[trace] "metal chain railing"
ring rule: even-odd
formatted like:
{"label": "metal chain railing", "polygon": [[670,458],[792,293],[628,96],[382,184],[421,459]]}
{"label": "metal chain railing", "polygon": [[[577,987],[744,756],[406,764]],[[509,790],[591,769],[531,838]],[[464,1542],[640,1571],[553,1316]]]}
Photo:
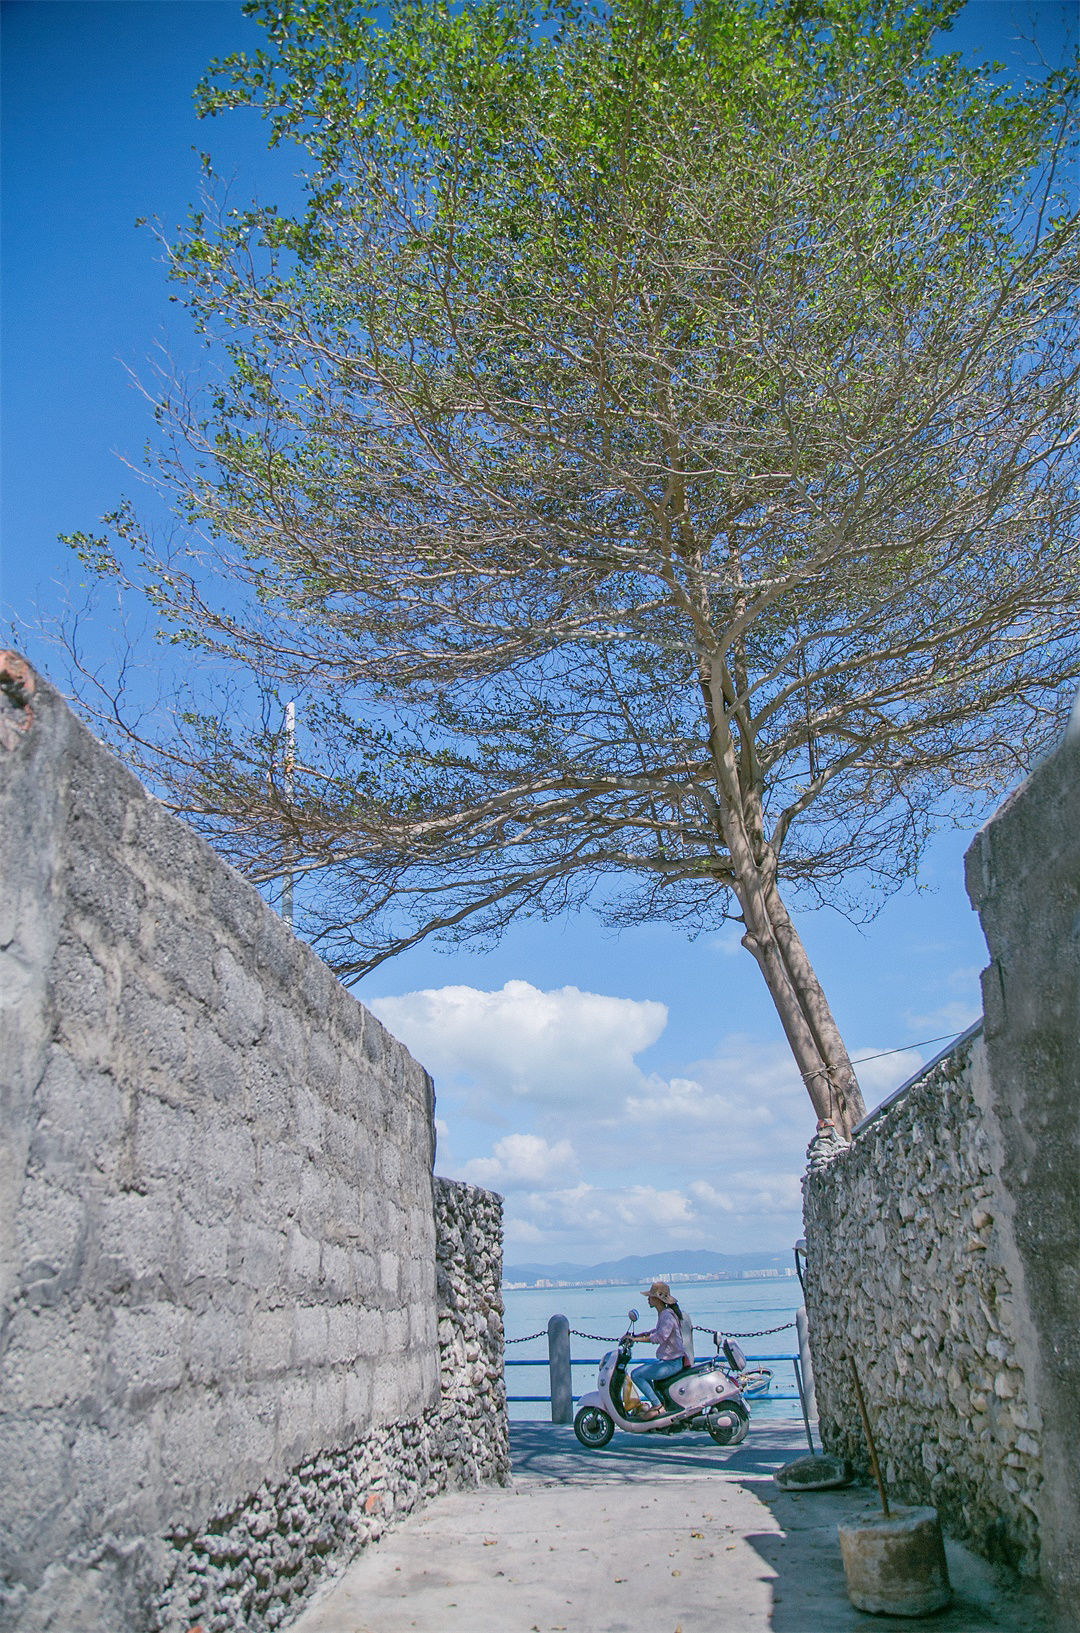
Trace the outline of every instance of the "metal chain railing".
{"label": "metal chain railing", "polygon": [[[780,1325],[769,1329],[761,1329],[750,1332],[735,1332],[725,1331],[723,1335],[730,1338],[751,1338],[771,1335],[797,1326],[794,1320]],[[717,1330],[698,1326],[694,1326],[693,1331],[710,1334],[715,1340],[717,1336]]]}
{"label": "metal chain railing", "polygon": [[[739,1339],[773,1335],[797,1326],[793,1320],[775,1327],[747,1332],[725,1332],[724,1336]],[[570,1328],[570,1333],[596,1342],[619,1343],[619,1337],[589,1333],[578,1329]],[[506,1346],[528,1342],[547,1335],[547,1327],[532,1334],[505,1340]],[[695,1325],[692,1330],[696,1333],[708,1334],[715,1342],[718,1336],[717,1330]]]}

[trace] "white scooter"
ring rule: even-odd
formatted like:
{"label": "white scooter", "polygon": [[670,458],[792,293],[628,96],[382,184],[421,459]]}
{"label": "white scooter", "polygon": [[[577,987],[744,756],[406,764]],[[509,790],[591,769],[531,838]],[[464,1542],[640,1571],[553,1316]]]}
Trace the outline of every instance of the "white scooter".
{"label": "white scooter", "polygon": [[[629,1373],[632,1350],[630,1330],[601,1360],[596,1390],[581,1397],[574,1420],[574,1432],[584,1448],[599,1449],[609,1444],[616,1426],[629,1433],[675,1433],[704,1426],[716,1444],[730,1448],[742,1442],[749,1432],[750,1416],[738,1385],[727,1369],[739,1372],[745,1368],[745,1356],[731,1340],[724,1340],[722,1355],[685,1367],[667,1379],[651,1381],[664,1409],[661,1415],[647,1418],[636,1415],[635,1399],[640,1401]],[[631,1332],[639,1312],[628,1311]]]}

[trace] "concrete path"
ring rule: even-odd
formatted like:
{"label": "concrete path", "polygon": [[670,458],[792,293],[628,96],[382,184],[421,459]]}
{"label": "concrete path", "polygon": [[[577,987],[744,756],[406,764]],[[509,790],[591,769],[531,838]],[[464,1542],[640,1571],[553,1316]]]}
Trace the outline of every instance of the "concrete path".
{"label": "concrete path", "polygon": [[[291,1633],[658,1633],[912,1633],[916,1622],[855,1612],[846,1596],[835,1531],[837,1521],[872,1505],[866,1489],[787,1495],[774,1485],[772,1469],[807,1450],[801,1424],[760,1424],[742,1447],[723,1452],[703,1434],[642,1438],[619,1435],[603,1453],[580,1449],[570,1429],[543,1424],[513,1424],[514,1484],[443,1496],[387,1534],[319,1595],[292,1625]],[[1034,1600],[997,1589],[989,1569],[960,1547],[948,1545],[955,1604],[926,1624],[937,1633],[1046,1633]]]}

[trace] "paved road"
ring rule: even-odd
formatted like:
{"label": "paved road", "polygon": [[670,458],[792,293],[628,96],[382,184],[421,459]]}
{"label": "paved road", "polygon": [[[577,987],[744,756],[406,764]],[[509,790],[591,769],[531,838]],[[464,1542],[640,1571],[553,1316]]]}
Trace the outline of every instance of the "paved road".
{"label": "paved road", "polygon": [[[801,1423],[756,1425],[747,1443],[731,1452],[721,1451],[704,1435],[634,1438],[619,1435],[602,1454],[580,1449],[570,1429],[540,1424],[512,1425],[513,1486],[445,1495],[395,1529],[367,1551],[292,1624],[291,1633],[631,1633],[899,1633],[912,1633],[916,1622],[855,1612],[846,1597],[835,1529],[838,1521],[871,1505],[866,1490],[788,1495],[774,1485],[772,1470],[807,1449]],[[1034,1602],[998,1591],[987,1567],[950,1543],[948,1560],[956,1596],[952,1607],[926,1624],[937,1633],[1046,1633]]]}

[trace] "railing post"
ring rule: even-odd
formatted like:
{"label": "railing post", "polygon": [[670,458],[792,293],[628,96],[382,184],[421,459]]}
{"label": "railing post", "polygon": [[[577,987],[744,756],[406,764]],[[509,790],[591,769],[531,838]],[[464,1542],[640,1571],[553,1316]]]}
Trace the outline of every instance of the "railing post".
{"label": "railing post", "polygon": [[556,1314],[551,1317],[548,1324],[549,1369],[550,1377],[551,1421],[557,1424],[567,1424],[573,1422],[573,1402],[570,1357],[570,1332],[568,1319],[564,1315]]}
{"label": "railing post", "polygon": [[808,1322],[805,1306],[796,1311],[796,1325],[800,1362],[808,1412],[812,1419],[817,1417],[817,1411],[813,1365],[808,1335]]}
{"label": "railing post", "polygon": [[799,1354],[795,1366],[795,1372],[810,1453],[815,1451],[811,1429],[811,1418],[817,1416],[812,1359],[808,1339],[808,1324],[805,1307],[801,1307],[796,1313],[796,1325]]}

